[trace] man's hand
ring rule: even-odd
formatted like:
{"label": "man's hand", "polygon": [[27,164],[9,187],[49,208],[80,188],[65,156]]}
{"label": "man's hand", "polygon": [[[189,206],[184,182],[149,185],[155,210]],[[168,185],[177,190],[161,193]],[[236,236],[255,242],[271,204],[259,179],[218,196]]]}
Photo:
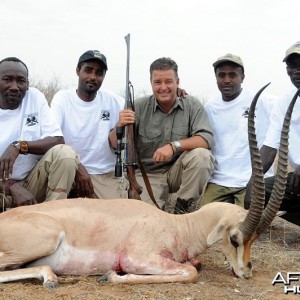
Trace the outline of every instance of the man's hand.
{"label": "man's hand", "polygon": [[19,152],[17,148],[11,145],[9,145],[1,156],[0,159],[0,180],[8,180],[13,171],[13,166],[15,161],[19,154]]}
{"label": "man's hand", "polygon": [[115,128],[110,131],[109,136],[109,141],[112,148],[116,149],[117,147],[117,141],[116,128],[119,127],[123,127],[130,124],[134,124],[135,122],[135,112],[130,109],[125,109],[119,112],[119,120],[116,125]]}
{"label": "man's hand", "polygon": [[21,206],[37,204],[37,202],[33,194],[32,194],[26,189],[18,183],[14,183],[10,188],[10,193],[12,197],[12,205],[13,207],[17,207]]}
{"label": "man's hand", "polygon": [[79,164],[78,169],[75,176],[75,180],[76,186],[75,188],[77,192],[77,195],[81,197],[86,197],[91,198],[95,195],[93,186],[90,175],[82,164]]}
{"label": "man's hand", "polygon": [[289,185],[290,185],[290,189],[292,193],[298,197],[300,196],[300,166],[298,166],[295,170],[291,177]]}
{"label": "man's hand", "polygon": [[177,96],[182,98],[186,98],[184,97],[188,95],[188,94],[185,90],[178,87],[177,90]]}
{"label": "man's hand", "polygon": [[162,147],[158,148],[154,153],[153,157],[153,161],[156,163],[160,163],[162,162],[171,160],[171,159],[173,155],[174,154],[172,145],[171,144],[167,144]]}
{"label": "man's hand", "polygon": [[135,112],[130,109],[125,109],[121,111],[120,110],[119,116],[119,120],[116,126],[117,127],[123,127],[130,124],[134,124],[135,120]]}

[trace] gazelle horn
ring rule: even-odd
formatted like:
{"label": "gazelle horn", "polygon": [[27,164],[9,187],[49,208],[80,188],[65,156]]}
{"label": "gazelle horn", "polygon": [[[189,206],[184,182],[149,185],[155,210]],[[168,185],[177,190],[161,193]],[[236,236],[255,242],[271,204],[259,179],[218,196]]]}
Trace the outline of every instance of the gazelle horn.
{"label": "gazelle horn", "polygon": [[265,201],[265,194],[264,177],[261,159],[257,144],[254,122],[255,112],[255,107],[257,102],[260,95],[263,91],[270,83],[269,83],[258,91],[253,100],[250,107],[248,117],[248,134],[250,153],[251,157],[252,175],[251,201],[249,210],[244,222],[240,224],[239,228],[243,232],[245,241],[249,240],[256,229],[260,221],[263,212]]}
{"label": "gazelle horn", "polygon": [[259,236],[271,223],[275,217],[279,209],[284,196],[287,180],[288,173],[287,169],[288,163],[288,145],[289,129],[291,118],[292,112],[297,99],[300,93],[300,90],[298,90],[291,101],[286,113],[285,116],[282,128],[278,158],[278,163],[276,172],[276,176],[271,196],[265,209],[263,213],[256,232]]}

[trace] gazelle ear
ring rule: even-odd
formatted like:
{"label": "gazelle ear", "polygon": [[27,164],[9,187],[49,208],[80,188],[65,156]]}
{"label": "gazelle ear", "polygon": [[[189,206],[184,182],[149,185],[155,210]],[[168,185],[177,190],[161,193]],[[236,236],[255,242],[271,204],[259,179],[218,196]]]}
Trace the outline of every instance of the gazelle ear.
{"label": "gazelle ear", "polygon": [[282,216],[283,215],[287,213],[286,211],[278,211],[275,216],[271,223],[272,224],[277,218]]}
{"label": "gazelle ear", "polygon": [[222,239],[224,230],[225,230],[225,225],[224,227],[223,221],[220,221],[216,226],[210,233],[207,238],[207,245],[210,246],[211,246]]}
{"label": "gazelle ear", "polygon": [[287,213],[287,211],[279,211],[276,213],[276,217],[279,217]]}

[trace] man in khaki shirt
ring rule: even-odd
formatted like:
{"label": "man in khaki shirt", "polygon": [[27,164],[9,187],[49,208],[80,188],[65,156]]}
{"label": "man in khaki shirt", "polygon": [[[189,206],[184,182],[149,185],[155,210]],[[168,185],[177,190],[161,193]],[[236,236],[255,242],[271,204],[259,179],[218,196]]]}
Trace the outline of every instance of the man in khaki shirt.
{"label": "man in khaki shirt", "polygon": [[[141,160],[149,179],[156,201],[160,207],[164,208],[165,202],[169,193],[177,193],[178,197],[174,213],[183,213],[189,211],[190,206],[198,201],[213,170],[213,158],[210,150],[213,145],[213,139],[212,130],[205,111],[199,100],[191,96],[183,98],[177,96],[177,89],[179,85],[178,68],[176,62],[169,58],[161,58],[154,61],[150,67],[150,77],[153,95],[135,100],[135,113],[129,110],[123,110],[120,114],[120,123],[131,120],[136,122],[138,144],[138,148]],[[138,171],[136,175],[138,183],[144,188],[141,197],[143,201],[154,204],[149,196],[141,175]]]}

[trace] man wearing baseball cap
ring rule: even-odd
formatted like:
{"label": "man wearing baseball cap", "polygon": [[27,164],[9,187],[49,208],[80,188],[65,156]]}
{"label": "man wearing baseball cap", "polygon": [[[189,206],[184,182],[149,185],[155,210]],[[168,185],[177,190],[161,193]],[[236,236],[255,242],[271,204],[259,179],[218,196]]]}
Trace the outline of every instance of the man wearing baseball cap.
{"label": "man wearing baseball cap", "polygon": [[[65,143],[73,148],[80,156],[81,163],[76,174],[74,191],[75,196],[101,198],[105,199],[118,198],[127,198],[126,187],[128,182],[123,178],[116,178],[114,174],[116,159],[114,152],[110,145],[109,137],[115,137],[115,125],[119,122],[119,113],[124,107],[124,99],[110,92],[100,89],[106,75],[108,69],[107,60],[104,54],[97,50],[89,50],[80,55],[77,65],[76,71],[78,78],[78,85],[77,89],[64,90],[60,91],[54,96],[51,107],[61,127],[65,139]],[[127,125],[126,121],[123,120],[121,126]]]}
{"label": "man wearing baseball cap", "polygon": [[99,61],[103,66],[106,72],[108,70],[107,65],[107,61],[105,56],[97,50],[88,50],[80,56],[78,62],[77,67],[81,67],[79,66],[84,62],[92,60],[97,61]]}
{"label": "man wearing baseball cap", "polygon": [[[267,132],[266,138],[261,149],[261,155],[264,171],[268,170],[274,161],[279,147],[281,130],[285,114],[293,96],[300,87],[300,40],[287,49],[283,60],[286,64],[287,73],[294,87],[290,92],[279,98],[274,105],[271,115],[269,128]],[[280,210],[287,212],[281,217],[288,221],[300,226],[300,99],[298,97],[293,110],[290,127],[289,136],[289,163],[293,170],[293,171],[288,174],[288,181],[283,201],[280,208]],[[266,194],[266,201],[268,201],[274,184],[274,177],[270,177],[265,180]],[[247,202],[249,207],[251,181],[249,187],[249,191],[247,191]]]}
{"label": "man wearing baseball cap", "polygon": [[221,64],[230,62],[235,64],[241,67],[243,72],[244,72],[244,65],[242,60],[239,56],[228,53],[223,56],[219,57],[213,64],[213,66],[216,73],[216,68],[221,65]]}
{"label": "man wearing baseball cap", "polygon": [[[209,99],[205,105],[205,109],[207,113],[213,129],[213,133],[216,142],[212,152],[215,159],[214,170],[204,193],[201,204],[204,205],[208,203],[217,201],[233,203],[244,207],[244,199],[246,191],[246,186],[251,176],[251,164],[249,148],[247,128],[248,124],[248,113],[255,91],[242,87],[245,76],[243,60],[238,56],[230,53],[220,57],[212,64],[220,93]],[[257,137],[259,146],[262,145],[268,126],[270,112],[275,98],[263,93],[259,99],[257,104],[256,117],[256,128],[258,128]]]}

